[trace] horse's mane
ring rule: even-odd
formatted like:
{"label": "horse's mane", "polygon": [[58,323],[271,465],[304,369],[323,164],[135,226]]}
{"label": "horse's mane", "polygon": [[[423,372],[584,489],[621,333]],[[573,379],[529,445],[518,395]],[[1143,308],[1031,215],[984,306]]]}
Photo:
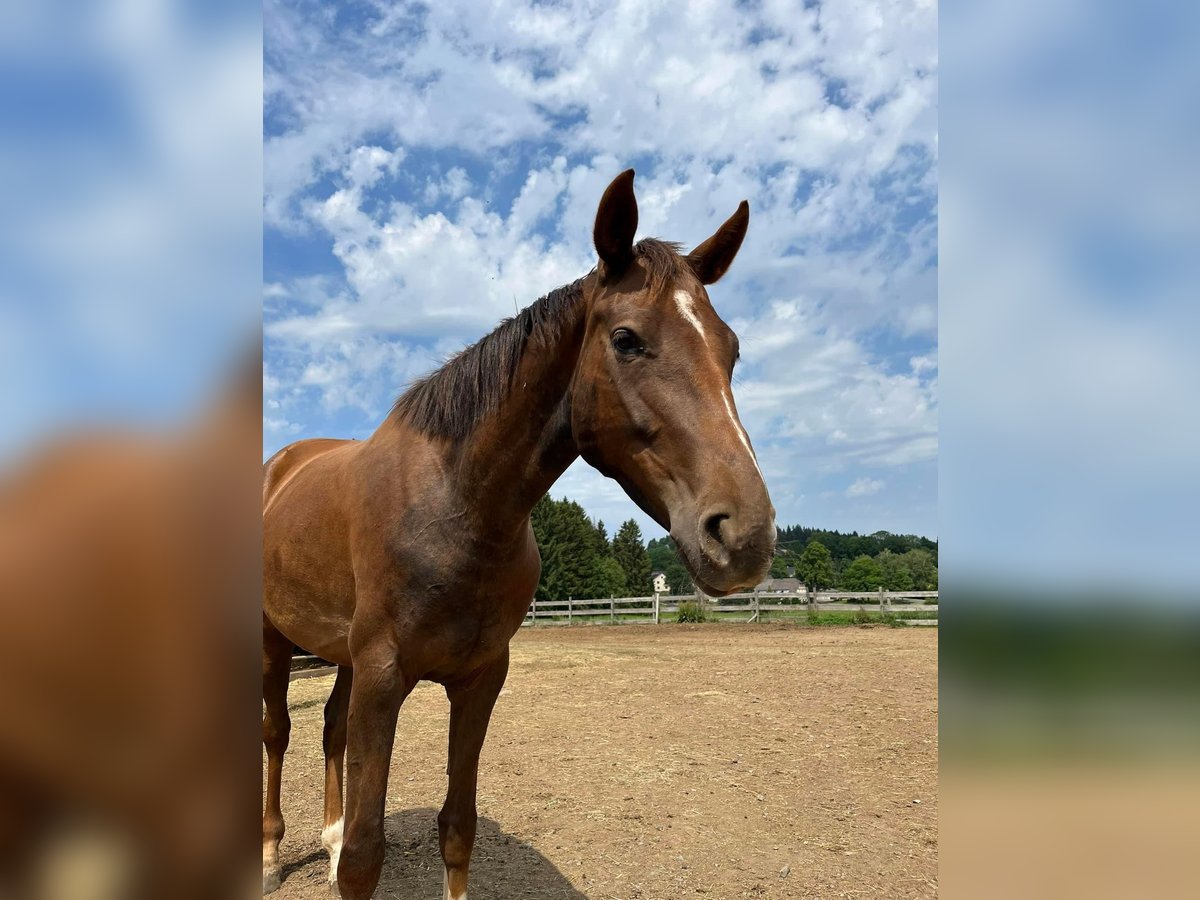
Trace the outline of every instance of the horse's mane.
{"label": "horse's mane", "polygon": [[[458,440],[467,437],[482,418],[497,409],[510,388],[523,355],[532,340],[543,346],[552,346],[561,336],[574,306],[582,296],[582,279],[553,290],[513,316],[504,320],[489,334],[452,357],[438,369],[414,382],[395,402],[392,413],[398,420],[429,436]],[[634,246],[635,257],[642,262],[653,294],[690,271],[676,244],[647,237]]]}

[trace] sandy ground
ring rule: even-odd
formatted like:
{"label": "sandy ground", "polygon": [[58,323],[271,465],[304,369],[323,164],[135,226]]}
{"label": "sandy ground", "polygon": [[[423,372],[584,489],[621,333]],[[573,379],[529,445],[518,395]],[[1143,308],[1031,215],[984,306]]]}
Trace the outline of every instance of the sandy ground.
{"label": "sandy ground", "polygon": [[[481,762],[478,835],[472,863],[470,898],[743,898],[932,897],[937,891],[937,629],[866,627],[820,628],[711,624],[523,629],[514,641],[509,679],[499,700]],[[438,685],[421,684],[402,708],[387,800],[387,856],[377,898],[441,898],[441,875],[435,816],[443,798],[448,703]],[[327,858],[320,847],[322,706],[333,682],[328,675],[294,681],[291,686],[292,738],[285,764],[283,804],[288,830],[281,849],[285,877],[278,899],[326,897]]]}

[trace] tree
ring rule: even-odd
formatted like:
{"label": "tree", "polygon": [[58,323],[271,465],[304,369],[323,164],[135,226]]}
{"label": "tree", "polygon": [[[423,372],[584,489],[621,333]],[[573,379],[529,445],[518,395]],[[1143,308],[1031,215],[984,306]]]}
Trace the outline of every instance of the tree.
{"label": "tree", "polygon": [[542,559],[542,573],[536,594],[539,599],[589,599],[612,594],[623,590],[623,579],[616,579],[611,568],[604,572],[604,560],[611,558],[600,552],[600,532],[579,504],[565,499],[558,502],[545,496],[534,508],[531,520]]}
{"label": "tree", "polygon": [[777,545],[781,550],[792,550],[798,553],[812,539],[818,539],[830,552],[835,564],[848,563],[859,555],[876,556],[881,550],[889,549],[900,555],[912,549],[921,549],[931,554],[935,567],[937,563],[938,544],[934,541],[915,535],[894,535],[885,531],[877,531],[868,535],[861,535],[857,532],[846,533],[803,526],[785,526],[779,529]]}
{"label": "tree", "polygon": [[831,554],[824,544],[814,538],[808,542],[797,566],[797,574],[807,586],[814,590],[819,590],[831,587],[835,584],[835,576]]}
{"label": "tree", "polygon": [[846,567],[842,575],[841,586],[844,590],[855,591],[865,591],[876,590],[883,585],[883,574],[876,560],[864,554],[857,557]]}
{"label": "tree", "polygon": [[597,558],[582,596],[588,599],[625,596],[627,592],[625,574],[617,560],[610,556]]}
{"label": "tree", "polygon": [[672,594],[686,594],[694,592],[694,586],[688,573],[679,556],[673,540],[666,537],[651,540],[647,545],[647,552],[650,558],[652,571],[663,571]]}
{"label": "tree", "polygon": [[904,553],[901,557],[912,578],[913,588],[917,590],[932,590],[937,588],[937,570],[931,554],[926,550],[919,548],[915,548]]}
{"label": "tree", "polygon": [[672,594],[679,595],[692,593],[696,590],[688,572],[677,554],[675,554],[663,569],[665,575]]}
{"label": "tree", "polygon": [[621,525],[612,542],[612,557],[621,567],[624,577],[626,589],[629,595],[638,596],[647,595],[652,591],[651,576],[651,558],[643,544],[640,529],[635,520],[629,519]]}
{"label": "tree", "polygon": [[531,522],[541,558],[541,574],[535,595],[538,600],[553,599],[550,589],[550,584],[557,581],[557,570],[562,549],[557,537],[559,504],[547,494],[538,501],[531,514]]}
{"label": "tree", "polygon": [[884,550],[876,558],[883,577],[883,586],[890,591],[913,590],[913,579],[911,573],[902,556],[889,550]]}
{"label": "tree", "polygon": [[769,577],[774,578],[780,578],[789,577],[788,572],[788,568],[797,566],[797,558],[789,551],[785,550],[773,557],[769,572]]}
{"label": "tree", "polygon": [[599,554],[606,556],[611,553],[611,546],[608,537],[606,528],[602,520],[598,520],[595,527],[596,535],[596,549]]}
{"label": "tree", "polygon": [[671,560],[675,558],[676,552],[674,545],[670,538],[664,537],[650,540],[646,547],[647,553],[650,558],[652,571],[665,571]]}

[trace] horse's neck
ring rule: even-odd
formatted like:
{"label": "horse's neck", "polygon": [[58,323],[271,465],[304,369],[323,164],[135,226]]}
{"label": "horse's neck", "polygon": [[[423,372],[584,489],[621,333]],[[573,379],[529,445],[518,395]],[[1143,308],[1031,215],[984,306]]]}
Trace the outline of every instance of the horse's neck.
{"label": "horse's neck", "polygon": [[498,410],[483,421],[455,452],[455,468],[467,501],[481,512],[492,527],[522,528],[534,505],[579,455],[571,430],[569,392],[581,349],[586,319],[586,299],[578,300],[553,347],[540,344],[524,352],[511,388]]}

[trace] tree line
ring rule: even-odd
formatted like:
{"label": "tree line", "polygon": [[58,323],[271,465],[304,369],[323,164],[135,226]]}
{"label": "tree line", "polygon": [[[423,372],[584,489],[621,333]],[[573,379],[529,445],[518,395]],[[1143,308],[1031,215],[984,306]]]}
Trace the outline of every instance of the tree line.
{"label": "tree line", "polygon": [[[538,600],[591,599],[652,594],[651,572],[663,571],[672,594],[691,594],[695,589],[672,541],[667,536],[644,543],[638,524],[632,518],[623,523],[610,541],[604,521],[593,521],[579,504],[568,499],[555,500],[546,494],[532,512],[532,524],[542,558],[542,572],[537,591]],[[770,577],[794,577],[818,590],[933,590],[938,587],[937,542],[917,535],[897,535],[884,531],[863,535],[797,526],[781,527]]]}
{"label": "tree line", "polygon": [[542,558],[542,572],[536,593],[537,599],[552,600],[569,598],[584,599],[648,595],[652,592],[651,565],[638,524],[632,518],[623,523],[610,541],[603,520],[593,522],[579,504],[567,499],[555,500],[546,494],[536,505],[531,516],[533,528]]}
{"label": "tree line", "polygon": [[[880,532],[880,537],[871,536],[872,543],[849,545],[869,550],[851,558],[835,556],[821,537],[810,537],[802,549],[778,544],[769,574],[771,578],[794,577],[817,590],[873,591],[881,587],[886,590],[935,590],[939,586],[935,542],[913,536],[898,536]],[[671,540],[666,537],[649,541],[648,551],[654,571],[663,571],[673,594],[693,593],[694,586]],[[900,542],[907,542],[909,546],[899,552],[893,549]],[[919,542],[933,544],[932,552]],[[886,539],[899,538],[899,542]]]}
{"label": "tree line", "polygon": [[799,526],[787,526],[779,529],[777,547],[781,552],[790,551],[797,556],[814,538],[829,550],[833,561],[847,563],[863,556],[876,557],[885,550],[895,554],[902,554],[914,549],[923,550],[930,554],[933,564],[937,564],[938,542],[916,535],[898,535],[883,531],[861,535],[857,532],[843,533],[838,531]]}

